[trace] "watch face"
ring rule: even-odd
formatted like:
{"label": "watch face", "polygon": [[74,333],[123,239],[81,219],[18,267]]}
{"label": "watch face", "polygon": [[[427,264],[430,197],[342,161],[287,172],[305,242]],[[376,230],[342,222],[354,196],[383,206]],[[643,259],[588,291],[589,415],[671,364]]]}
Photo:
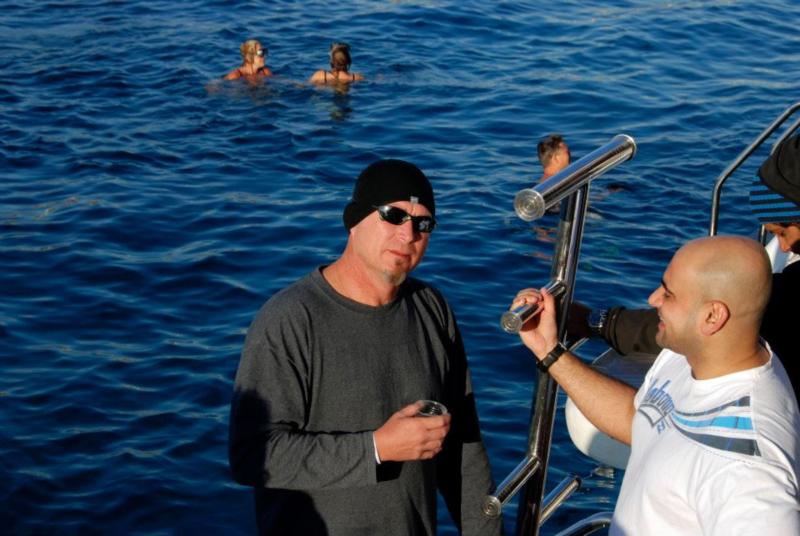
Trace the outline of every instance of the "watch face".
{"label": "watch face", "polygon": [[598,330],[602,328],[607,314],[607,310],[600,310],[592,309],[589,315],[587,322],[590,328],[594,330]]}

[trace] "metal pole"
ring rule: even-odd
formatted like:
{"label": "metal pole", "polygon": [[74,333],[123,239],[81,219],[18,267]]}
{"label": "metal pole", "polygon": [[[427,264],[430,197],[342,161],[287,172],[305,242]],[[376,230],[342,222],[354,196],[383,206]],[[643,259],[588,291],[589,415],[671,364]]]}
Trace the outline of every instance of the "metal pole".
{"label": "metal pole", "polygon": [[611,512],[601,512],[586,518],[558,533],[557,536],[585,536],[602,529],[607,528],[610,526],[613,515]]}
{"label": "metal pole", "polygon": [[546,209],[555,205],[564,198],[570,195],[593,179],[619,164],[634,157],[636,150],[636,143],[629,135],[619,134],[609,142],[568,166],[558,173],[533,188],[523,189],[516,194],[514,204],[517,215],[523,220],[530,221],[540,218],[546,213]]}
{"label": "metal pole", "polygon": [[[535,478],[526,483],[520,500],[517,518],[517,535],[537,536],[539,532],[542,504],[555,412],[557,385],[549,374],[540,372],[534,402],[534,408],[529,435],[529,455],[541,460],[541,478]],[[563,281],[567,291],[559,300],[559,340],[565,342],[567,324],[565,320],[571,303],[588,200],[589,183],[587,181],[562,207],[558,231],[559,237],[552,267],[552,279]]]}
{"label": "metal pole", "polygon": [[[718,178],[715,184],[712,195],[711,218],[709,232],[709,236],[713,236],[717,234],[719,211],[719,207],[721,196],[721,190],[724,183],[733,173],[786,119],[800,109],[800,102],[798,102],[788,108],[770,125],[746,148],[738,156],[722,173]],[[788,137],[799,125],[800,125],[797,121],[792,127],[785,132],[779,139],[776,145]]]}
{"label": "metal pole", "polygon": [[528,455],[498,487],[497,491],[485,498],[483,508],[483,513],[488,517],[497,517],[501,514],[502,508],[507,502],[525,483],[529,478],[537,473],[541,468],[541,461],[534,457]]}
{"label": "metal pole", "polygon": [[580,488],[581,480],[577,475],[570,475],[561,481],[558,486],[551,491],[545,498],[540,521],[540,526],[544,524],[553,512],[576,491]]}

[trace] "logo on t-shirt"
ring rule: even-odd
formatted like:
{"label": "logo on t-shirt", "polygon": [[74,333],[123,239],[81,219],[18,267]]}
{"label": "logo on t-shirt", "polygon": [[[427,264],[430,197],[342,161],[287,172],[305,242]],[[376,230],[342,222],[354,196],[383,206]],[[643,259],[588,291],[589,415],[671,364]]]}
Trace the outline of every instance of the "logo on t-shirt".
{"label": "logo on t-shirt", "polygon": [[660,434],[669,424],[669,415],[674,411],[674,404],[672,398],[666,390],[671,382],[669,379],[665,381],[659,387],[657,378],[652,381],[651,386],[645,394],[637,410],[638,413],[641,413],[656,430]]}

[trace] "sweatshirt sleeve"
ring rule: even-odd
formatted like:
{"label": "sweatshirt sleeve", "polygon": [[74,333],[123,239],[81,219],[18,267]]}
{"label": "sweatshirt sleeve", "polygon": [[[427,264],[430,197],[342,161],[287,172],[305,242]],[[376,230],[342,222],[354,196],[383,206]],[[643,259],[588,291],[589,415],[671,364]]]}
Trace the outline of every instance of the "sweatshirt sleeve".
{"label": "sweatshirt sleeve", "polygon": [[606,322],[601,334],[607,343],[623,356],[634,352],[639,353],[658,354],[662,349],[657,343],[655,339],[658,328],[658,312],[654,309],[637,309],[629,310],[622,307],[609,308]]}
{"label": "sweatshirt sleeve", "polygon": [[451,323],[449,329],[452,345],[450,356],[451,367],[448,385],[448,400],[453,408],[451,426],[443,451],[437,456],[437,484],[453,519],[462,535],[494,535],[502,533],[502,518],[489,518],[482,513],[483,501],[494,487],[487,454],[481,436],[479,420],[464,348],[454,317],[450,316]]}
{"label": "sweatshirt sleeve", "polygon": [[369,485],[376,482],[376,461],[374,457],[372,431],[348,432],[327,431],[323,433],[303,431],[308,418],[310,399],[310,355],[308,325],[301,314],[282,314],[268,303],[259,313],[248,331],[236,377],[229,426],[229,462],[234,480],[240,484],[259,487],[293,489],[319,489]]}

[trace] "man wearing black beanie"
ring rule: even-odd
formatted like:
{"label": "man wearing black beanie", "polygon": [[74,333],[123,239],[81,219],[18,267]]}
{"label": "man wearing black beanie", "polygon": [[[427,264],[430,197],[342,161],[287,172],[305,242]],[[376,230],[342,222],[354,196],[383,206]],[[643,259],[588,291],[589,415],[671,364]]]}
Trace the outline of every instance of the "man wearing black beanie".
{"label": "man wearing black beanie", "polygon": [[349,236],[344,252],[334,263],[317,269],[271,298],[261,309],[249,328],[237,375],[230,424],[229,457],[235,481],[255,488],[257,522],[260,534],[301,535],[436,535],[436,489],[442,496],[461,534],[489,535],[501,533],[501,521],[482,516],[481,501],[493,486],[482,441],[464,348],[453,313],[443,296],[434,288],[408,275],[423,257],[436,222],[433,190],[425,174],[412,164],[399,160],[381,160],[370,165],[360,175],[342,217]]}

